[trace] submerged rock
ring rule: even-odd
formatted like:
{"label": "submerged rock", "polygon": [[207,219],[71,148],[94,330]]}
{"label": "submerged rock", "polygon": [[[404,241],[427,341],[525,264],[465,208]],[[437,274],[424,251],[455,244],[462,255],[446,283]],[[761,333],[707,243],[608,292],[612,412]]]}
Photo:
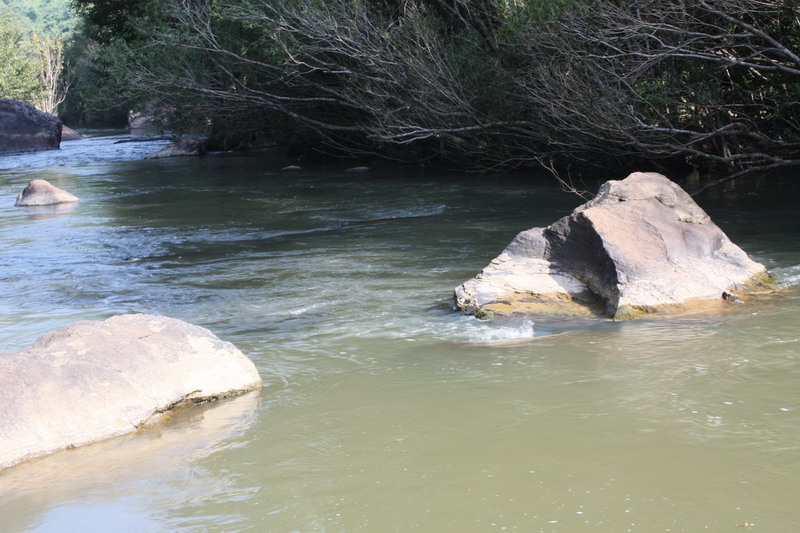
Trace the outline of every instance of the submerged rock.
{"label": "submerged rock", "polygon": [[361,173],[366,173],[370,171],[370,167],[364,166],[359,166],[355,167],[352,167],[345,170],[346,173],[356,174]]}
{"label": "submerged rock", "polygon": [[58,117],[38,110],[33,105],[17,100],[6,98],[0,98],[0,153],[6,152],[50,150],[59,149],[61,140],[62,122]]}
{"label": "submerged rock", "polygon": [[115,316],[102,322],[84,321],[42,336],[31,348],[18,353],[0,352],[0,449],[0,469],[34,457],[132,432],[144,425],[158,421],[162,414],[185,405],[213,400],[260,388],[261,380],[253,363],[231,344],[220,340],[206,329],[170,318],[141,314]]}
{"label": "submerged rock", "polygon": [[206,154],[207,151],[205,141],[196,139],[185,139],[169,145],[165,147],[157,152],[145,156],[145,159],[156,159],[169,157],[190,156],[200,156]]}
{"label": "submerged rock", "polygon": [[78,202],[79,198],[57,187],[42,179],[36,179],[29,182],[23,191],[19,193],[14,206],[40,206],[74,202]]}
{"label": "submerged rock", "polygon": [[595,198],[546,228],[535,228],[521,232],[479,275],[455,289],[456,308],[477,316],[520,313],[533,314],[605,315],[618,319],[628,319],[647,313],[683,310],[699,305],[730,301],[731,295],[766,277],[766,267],[753,261],[720,230],[686,192],[662,175],[654,173],[633,173],[624,180],[605,182]]}

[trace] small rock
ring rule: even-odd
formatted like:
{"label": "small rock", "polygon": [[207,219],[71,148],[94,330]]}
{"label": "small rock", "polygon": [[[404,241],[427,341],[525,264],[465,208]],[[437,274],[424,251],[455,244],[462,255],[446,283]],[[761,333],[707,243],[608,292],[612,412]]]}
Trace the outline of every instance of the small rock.
{"label": "small rock", "polygon": [[283,171],[292,171],[303,170],[303,167],[296,165],[288,165],[290,166],[286,166],[281,169]]}
{"label": "small rock", "polygon": [[206,146],[204,141],[195,139],[185,139],[167,146],[159,151],[145,156],[145,159],[155,159],[171,157],[188,156],[200,156],[206,153]]}
{"label": "small rock", "polygon": [[79,198],[57,187],[42,179],[36,179],[29,182],[23,191],[18,196],[14,206],[40,206],[64,203],[78,202]]}
{"label": "small rock", "polygon": [[727,302],[737,304],[744,304],[744,302],[739,298],[733,294],[732,294],[728,292],[723,292],[722,295],[722,299],[726,301]]}

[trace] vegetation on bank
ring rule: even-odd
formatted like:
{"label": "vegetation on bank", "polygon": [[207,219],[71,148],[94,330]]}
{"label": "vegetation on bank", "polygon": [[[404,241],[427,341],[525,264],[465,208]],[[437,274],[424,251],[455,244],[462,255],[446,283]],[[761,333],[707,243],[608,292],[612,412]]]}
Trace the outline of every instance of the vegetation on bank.
{"label": "vegetation on bank", "polygon": [[67,0],[27,0],[19,1],[1,0],[0,5],[0,96],[26,101],[47,112],[56,113],[66,94],[67,86],[63,73],[64,55],[64,42],[74,26],[75,19],[68,15]]}
{"label": "vegetation on bank", "polygon": [[601,168],[619,174],[631,169],[699,169],[728,177],[800,164],[800,0],[698,0],[623,2],[608,0],[144,0],[72,0],[84,22],[68,53],[70,89],[64,109],[73,122],[96,121],[147,105],[162,112],[173,131],[208,132],[219,147],[248,146],[267,138],[341,155],[373,154],[398,160],[427,161],[474,170],[503,170],[532,165],[577,170]]}

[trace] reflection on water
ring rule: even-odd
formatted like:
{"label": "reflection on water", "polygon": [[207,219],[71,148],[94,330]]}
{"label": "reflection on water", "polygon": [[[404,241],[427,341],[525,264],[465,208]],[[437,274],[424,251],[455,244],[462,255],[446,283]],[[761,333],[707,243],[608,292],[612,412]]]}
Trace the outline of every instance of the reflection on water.
{"label": "reflection on water", "polygon": [[[794,532],[800,525],[795,508],[800,476],[800,306],[800,217],[790,198],[777,188],[737,197],[707,198],[703,206],[732,239],[769,267],[786,291],[780,298],[751,303],[735,312],[628,322],[554,319],[481,321],[451,312],[452,288],[476,274],[519,230],[556,221],[580,202],[542,181],[521,177],[499,179],[427,174],[414,168],[376,166],[366,174],[347,174],[347,165],[283,172],[290,161],[271,151],[255,156],[141,161],[141,154],[156,151],[164,142],[114,144],[118,137],[100,136],[56,153],[0,157],[0,349],[22,350],[44,332],[76,321],[133,311],[163,314],[204,326],[248,353],[269,385],[258,394],[181,413],[165,427],[44,458],[0,473],[0,531],[109,531],[202,531],[545,531],[733,531],[746,522],[761,531]],[[82,199],[67,212],[34,213],[12,206],[17,193],[34,177],[45,177]]]}
{"label": "reflection on water", "polygon": [[28,215],[31,220],[40,220],[70,213],[76,208],[77,203],[64,203],[62,204],[58,204],[38,206],[29,206],[19,207]]}
{"label": "reflection on water", "polygon": [[[3,519],[3,531],[21,531],[43,523],[53,523],[53,530],[98,530],[101,523],[114,523],[114,516],[123,506],[115,502],[121,497],[129,499],[131,486],[137,486],[137,493],[124,512],[129,516],[127,529],[144,531],[158,523],[150,515],[154,508],[189,504],[206,500],[238,497],[242,489],[232,487],[234,480],[220,472],[210,472],[202,467],[203,460],[229,447],[244,446],[247,442],[246,433],[254,421],[260,393],[250,393],[240,397],[177,412],[164,424],[130,435],[59,453],[12,468],[2,475],[3,497],[0,501],[0,515]],[[118,484],[120,479],[125,479],[128,486]]]}

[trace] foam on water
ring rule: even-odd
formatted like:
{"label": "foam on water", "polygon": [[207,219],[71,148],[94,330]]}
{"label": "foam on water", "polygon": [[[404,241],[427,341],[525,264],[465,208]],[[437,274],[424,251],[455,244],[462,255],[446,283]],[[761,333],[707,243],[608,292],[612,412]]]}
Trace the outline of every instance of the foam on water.
{"label": "foam on water", "polygon": [[482,322],[476,321],[468,330],[468,337],[471,342],[491,342],[530,339],[535,336],[534,321],[530,320],[522,320],[521,322],[509,325],[497,325],[490,322]]}
{"label": "foam on water", "polygon": [[779,285],[785,288],[800,286],[800,264],[788,267],[774,269],[773,274],[779,281]]}
{"label": "foam on water", "polygon": [[85,166],[90,165],[143,159],[145,155],[155,152],[169,144],[169,140],[164,139],[138,138],[129,134],[125,135],[114,134],[106,135],[102,132],[93,132],[92,136],[81,140],[62,142],[60,149],[34,152],[8,154],[0,157],[0,171],[11,172],[16,171],[27,172],[41,169]]}
{"label": "foam on water", "polygon": [[[534,321],[527,319],[510,321],[504,320],[479,320],[474,317],[454,314],[448,317],[442,317],[434,323],[428,325],[429,332],[435,337],[451,340],[466,341],[472,343],[490,343],[531,339],[535,337]],[[426,333],[422,331],[415,331],[417,335]]]}

